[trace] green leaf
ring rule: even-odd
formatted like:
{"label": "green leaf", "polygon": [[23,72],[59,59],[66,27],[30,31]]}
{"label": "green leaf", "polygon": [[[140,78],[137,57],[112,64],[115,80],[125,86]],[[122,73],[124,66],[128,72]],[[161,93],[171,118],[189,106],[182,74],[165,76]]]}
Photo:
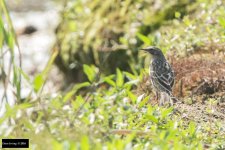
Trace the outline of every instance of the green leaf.
{"label": "green leaf", "polygon": [[15,85],[16,89],[16,96],[18,100],[20,100],[21,86],[21,73],[19,71],[17,66],[15,65],[13,65],[13,85]]}
{"label": "green leaf", "polygon": [[183,19],[184,24],[188,26],[190,26],[192,23],[190,19],[189,20],[189,16],[185,16]]}
{"label": "green leaf", "polygon": [[146,45],[151,45],[152,43],[151,39],[144,35],[140,33],[137,33],[137,37]]}
{"label": "green leaf", "polygon": [[219,20],[219,24],[224,28],[225,28],[225,18],[224,17],[220,17],[218,20]]}
{"label": "green leaf", "polygon": [[173,108],[171,106],[170,108],[166,109],[168,108],[163,109],[161,113],[161,117],[164,118],[168,116],[173,110]]}
{"label": "green leaf", "polygon": [[152,115],[154,110],[154,109],[151,105],[147,105],[148,108],[147,113],[148,115]]}
{"label": "green leaf", "polygon": [[53,139],[51,143],[51,145],[52,145],[54,150],[62,150],[63,149],[63,145],[58,141],[54,139]]}
{"label": "green leaf", "polygon": [[24,120],[23,123],[24,126],[30,130],[33,130],[34,128],[30,121],[31,120]]}
{"label": "green leaf", "polygon": [[81,150],[89,150],[90,149],[89,144],[89,140],[87,136],[83,136],[81,140]]}
{"label": "green leaf", "polygon": [[89,81],[92,82],[94,81],[95,75],[95,69],[94,71],[95,67],[93,65],[92,67],[85,64],[84,63],[83,68],[84,72],[86,76],[87,76]]}
{"label": "green leaf", "polygon": [[14,43],[15,45],[14,39],[14,35],[10,32],[8,32],[7,37],[7,41],[6,39],[7,44],[9,47],[12,53],[14,53]]}
{"label": "green leaf", "polygon": [[5,105],[6,110],[3,116],[1,117],[0,118],[0,124],[1,124],[7,119],[12,117],[13,119],[16,115],[18,110],[22,110],[28,108],[29,108],[33,105],[29,103],[23,103],[18,105],[12,106],[11,106],[8,104]]}
{"label": "green leaf", "polygon": [[158,123],[158,120],[155,116],[151,115],[146,115],[146,118],[155,123]]}
{"label": "green leaf", "polygon": [[17,106],[15,107],[18,109],[24,109],[29,108],[33,106],[31,103],[22,103]]}
{"label": "green leaf", "polygon": [[175,12],[175,17],[179,19],[181,17],[181,13],[179,12]]}
{"label": "green leaf", "polygon": [[120,43],[126,45],[128,45],[128,41],[127,38],[123,37],[120,37],[119,40]]}
{"label": "green leaf", "polygon": [[1,16],[0,19],[0,50],[2,48],[4,41],[4,31],[5,33],[4,29],[5,31],[3,23]]}
{"label": "green leaf", "polygon": [[54,109],[58,109],[62,108],[62,101],[60,101],[60,100],[56,98],[57,99],[53,99],[52,98],[51,103],[54,108]]}
{"label": "green leaf", "polygon": [[133,104],[135,104],[137,100],[137,96],[132,93],[132,92],[128,90],[126,91],[128,95],[128,96],[131,100]]}
{"label": "green leaf", "polygon": [[118,87],[122,87],[124,82],[124,77],[121,71],[117,68],[116,70],[117,74],[117,77],[116,84]]}
{"label": "green leaf", "polygon": [[149,96],[145,97],[139,104],[138,107],[140,108],[147,104],[149,100],[149,97],[151,96]]}
{"label": "green leaf", "polygon": [[138,77],[128,72],[124,72],[125,76],[130,80],[136,80]]}
{"label": "green leaf", "polygon": [[73,109],[76,110],[79,108],[80,108],[80,107],[84,102],[84,101],[83,97],[79,95],[79,97],[78,95],[74,101],[72,101],[72,103]]}
{"label": "green leaf", "polygon": [[44,77],[47,76],[51,68],[51,67],[53,64],[58,54],[58,51],[54,51],[51,55],[50,59],[49,59],[47,64],[42,72],[42,73]]}
{"label": "green leaf", "polygon": [[35,76],[33,83],[33,87],[36,93],[39,92],[39,91],[43,85],[44,83],[44,79],[42,74],[37,74],[39,75]]}
{"label": "green leaf", "polygon": [[82,82],[84,83],[76,84],[71,91],[67,92],[68,93],[64,96],[63,101],[64,103],[68,101],[72,96],[74,96],[75,93],[80,89],[84,87],[86,87],[92,85],[88,82]]}
{"label": "green leaf", "polygon": [[194,134],[196,130],[196,126],[194,122],[190,122],[189,125],[188,130],[190,135],[193,135]]}
{"label": "green leaf", "polygon": [[30,78],[22,69],[18,67],[18,69],[17,67],[18,71],[26,80],[27,81],[30,83]]}
{"label": "green leaf", "polygon": [[105,77],[104,80],[105,82],[114,87],[116,87],[116,83],[109,77]]}
{"label": "green leaf", "polygon": [[33,86],[36,93],[39,92],[39,91],[44,85],[46,77],[47,76],[49,71],[50,71],[52,65],[58,53],[59,52],[54,52],[49,60],[47,64],[42,72],[42,73],[39,74],[35,76],[33,83]]}

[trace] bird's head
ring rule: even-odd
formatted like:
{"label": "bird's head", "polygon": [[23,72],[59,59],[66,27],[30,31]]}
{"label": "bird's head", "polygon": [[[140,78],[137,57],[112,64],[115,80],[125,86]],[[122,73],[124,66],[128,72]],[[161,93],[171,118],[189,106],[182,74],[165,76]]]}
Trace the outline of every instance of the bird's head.
{"label": "bird's head", "polygon": [[151,47],[148,47],[140,50],[143,50],[151,54],[153,58],[165,58],[162,52],[159,48],[153,46],[149,46]]}

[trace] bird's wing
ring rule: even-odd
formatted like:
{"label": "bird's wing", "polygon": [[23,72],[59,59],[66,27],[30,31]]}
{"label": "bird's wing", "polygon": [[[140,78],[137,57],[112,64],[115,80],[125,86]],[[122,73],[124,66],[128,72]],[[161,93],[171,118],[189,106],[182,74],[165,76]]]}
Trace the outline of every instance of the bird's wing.
{"label": "bird's wing", "polygon": [[174,73],[170,66],[168,62],[166,62],[162,64],[161,69],[157,69],[153,72],[152,73],[152,78],[153,78],[157,81],[161,88],[167,92],[167,93],[171,93],[173,84],[174,84]]}

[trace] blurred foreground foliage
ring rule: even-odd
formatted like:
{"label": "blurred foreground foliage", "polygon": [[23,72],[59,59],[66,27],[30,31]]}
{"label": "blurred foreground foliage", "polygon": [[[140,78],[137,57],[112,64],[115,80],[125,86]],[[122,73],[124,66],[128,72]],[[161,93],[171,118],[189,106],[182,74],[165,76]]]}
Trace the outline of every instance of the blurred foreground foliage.
{"label": "blurred foreground foliage", "polygon": [[[0,107],[4,102],[8,102],[9,101],[8,96],[10,94],[14,96],[15,96],[18,101],[16,102],[20,102],[21,98],[21,56],[19,46],[17,41],[16,36],[9,13],[8,8],[7,10],[6,4],[4,0],[0,1],[0,88],[1,86],[0,94],[0,98],[1,102],[0,103]],[[15,55],[17,54],[18,59],[15,59]],[[9,89],[13,87],[13,90],[9,90]]]}
{"label": "blurred foreground foliage", "polygon": [[[176,109],[171,107],[167,108],[149,105],[149,97],[144,94],[138,96],[133,90],[143,78],[143,71],[138,75],[136,75],[117,69],[115,74],[107,76],[101,76],[98,81],[94,80],[95,75],[98,74],[99,69],[94,66],[83,65],[83,69],[89,81],[77,84],[69,91],[54,96],[42,95],[36,99],[29,102],[17,105],[11,107],[7,105],[7,109],[5,115],[0,120],[0,138],[26,138],[30,139],[30,149],[46,149],[46,145],[50,149],[62,149],[66,150],[73,149],[120,149],[167,149],[203,149],[208,147],[212,148],[223,149],[224,144],[224,132],[222,126],[222,121],[217,121],[215,126],[211,122],[199,123],[192,121],[188,121],[183,118],[183,114],[179,114]],[[84,93],[82,90],[85,89],[90,92]],[[126,83],[124,79],[127,79]]]}
{"label": "blurred foreground foliage", "polygon": [[[213,1],[204,0],[188,1],[128,1],[80,1],[70,1],[62,14],[62,21],[57,30],[58,41],[55,46],[56,50],[43,72],[36,75],[33,80],[20,69],[19,75],[30,85],[30,95],[24,98],[22,103],[11,106],[7,104],[5,113],[0,119],[0,138],[30,138],[30,149],[92,149],[188,149],[225,149],[225,134],[224,121],[213,117],[213,113],[216,100],[210,99],[207,111],[212,117],[204,122],[186,117],[187,113],[181,113],[174,107],[164,107],[152,106],[149,102],[150,96],[135,91],[144,77],[146,72],[142,67],[142,59],[138,52],[139,47],[151,45],[159,45],[163,50],[168,49],[178,57],[186,55],[202,46],[214,44],[217,52],[224,49],[220,47],[224,41],[224,4],[223,0]],[[49,71],[57,54],[59,52],[56,62],[64,71],[69,72],[75,68],[75,74],[70,75],[78,81],[86,77],[86,81],[75,84],[70,90],[62,92],[43,94],[43,88]],[[0,39],[4,39],[4,46],[10,46],[9,38],[0,33]],[[2,31],[9,29],[4,26],[0,26]],[[7,35],[14,34],[11,29]],[[4,17],[0,16],[2,21]]]}

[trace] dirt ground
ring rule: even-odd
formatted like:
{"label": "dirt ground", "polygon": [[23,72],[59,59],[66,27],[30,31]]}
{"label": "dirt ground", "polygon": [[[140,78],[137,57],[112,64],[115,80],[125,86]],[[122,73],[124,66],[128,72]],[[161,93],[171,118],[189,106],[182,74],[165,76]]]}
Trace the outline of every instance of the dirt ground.
{"label": "dirt ground", "polygon": [[[175,58],[170,55],[169,60],[175,72],[175,84],[173,89],[173,93],[178,101],[174,103],[174,107],[177,114],[181,116],[182,119],[190,121],[194,121],[198,123],[207,123],[212,122],[215,127],[218,122],[222,122],[223,131],[223,135],[225,135],[225,77],[225,45],[213,45],[207,46],[198,48],[194,51],[183,58]],[[154,97],[150,101],[151,104],[156,105],[159,103],[158,102],[153,95],[151,84],[149,81],[148,73],[143,80],[142,85],[138,88],[139,92],[148,93]]]}

